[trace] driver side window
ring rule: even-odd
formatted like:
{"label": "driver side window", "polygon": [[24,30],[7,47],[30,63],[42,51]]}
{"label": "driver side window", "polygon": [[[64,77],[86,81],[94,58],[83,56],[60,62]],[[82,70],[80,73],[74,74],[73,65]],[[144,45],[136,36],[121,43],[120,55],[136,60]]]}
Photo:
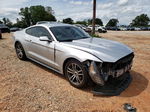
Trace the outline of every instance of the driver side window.
{"label": "driver side window", "polygon": [[26,30],[26,33],[30,35],[38,38],[42,36],[46,36],[51,40],[53,40],[52,37],[46,28],[39,26],[35,27],[33,27]]}
{"label": "driver side window", "polygon": [[36,26],[36,30],[38,37],[45,36],[49,37],[48,38],[52,40],[52,37],[48,31],[48,30],[43,27],[38,26],[37,28]]}

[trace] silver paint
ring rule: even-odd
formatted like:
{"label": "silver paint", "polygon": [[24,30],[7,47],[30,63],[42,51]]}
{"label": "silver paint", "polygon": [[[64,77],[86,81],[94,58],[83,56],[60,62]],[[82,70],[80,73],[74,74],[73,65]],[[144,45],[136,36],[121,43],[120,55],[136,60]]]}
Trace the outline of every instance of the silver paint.
{"label": "silver paint", "polygon": [[81,62],[85,62],[83,61],[90,60],[96,62],[115,62],[133,52],[129,47],[125,45],[114,41],[98,38],[89,38],[77,40],[75,40],[71,42],[58,42],[57,40],[49,28],[51,27],[58,26],[70,26],[75,27],[75,26],[64,24],[55,23],[51,24],[50,23],[46,23],[44,24],[40,24],[29,27],[29,28],[39,26],[41,26],[48,30],[52,37],[53,42],[44,41],[40,41],[40,39],[27,34],[25,29],[21,31],[15,32],[13,36],[14,44],[18,41],[22,44],[23,47],[28,58],[29,58],[49,68],[51,68],[62,74],[63,74],[63,70],[64,62],[68,59],[73,58],[78,60]]}

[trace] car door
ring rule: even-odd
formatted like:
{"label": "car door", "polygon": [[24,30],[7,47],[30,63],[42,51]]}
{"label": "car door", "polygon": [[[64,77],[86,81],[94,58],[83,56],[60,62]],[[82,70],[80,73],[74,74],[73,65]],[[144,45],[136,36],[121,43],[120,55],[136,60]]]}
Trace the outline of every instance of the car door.
{"label": "car door", "polygon": [[[29,57],[35,60],[50,66],[55,68],[56,67],[56,63],[54,61],[54,50],[55,42],[53,41],[51,36],[49,32],[46,28],[40,26],[36,26],[36,27],[31,28],[26,31],[27,35],[26,38],[28,42],[28,51]],[[51,40],[52,40],[51,42],[47,41],[40,41],[40,39],[38,39],[42,36],[46,36]]]}

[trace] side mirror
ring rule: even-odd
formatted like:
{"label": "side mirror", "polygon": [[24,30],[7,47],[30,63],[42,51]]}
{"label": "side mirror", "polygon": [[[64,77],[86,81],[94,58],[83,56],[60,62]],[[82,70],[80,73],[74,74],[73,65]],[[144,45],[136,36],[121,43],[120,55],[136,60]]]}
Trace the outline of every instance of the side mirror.
{"label": "side mirror", "polygon": [[38,39],[41,41],[46,41],[51,42],[51,40],[46,36],[42,36]]}

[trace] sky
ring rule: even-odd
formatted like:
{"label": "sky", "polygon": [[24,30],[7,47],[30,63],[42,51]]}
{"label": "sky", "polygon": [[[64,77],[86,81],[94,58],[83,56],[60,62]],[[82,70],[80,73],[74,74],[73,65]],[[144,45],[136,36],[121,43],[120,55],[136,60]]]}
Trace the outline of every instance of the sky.
{"label": "sky", "polygon": [[[92,10],[93,4],[92,6],[93,0],[0,0],[0,20],[5,17],[10,19],[11,21],[15,22],[16,20],[16,18],[21,17],[18,15],[19,9],[25,7],[29,7],[35,5],[51,6],[55,13],[57,20],[61,21],[62,19],[70,17],[71,18],[75,21],[80,21],[86,19],[92,18]],[[106,24],[111,18],[115,18],[119,20],[119,24],[126,25],[130,24],[133,19],[138,15],[142,14],[143,13],[148,14],[149,18],[150,16],[150,0],[97,0],[97,18],[101,18],[104,24]]]}

